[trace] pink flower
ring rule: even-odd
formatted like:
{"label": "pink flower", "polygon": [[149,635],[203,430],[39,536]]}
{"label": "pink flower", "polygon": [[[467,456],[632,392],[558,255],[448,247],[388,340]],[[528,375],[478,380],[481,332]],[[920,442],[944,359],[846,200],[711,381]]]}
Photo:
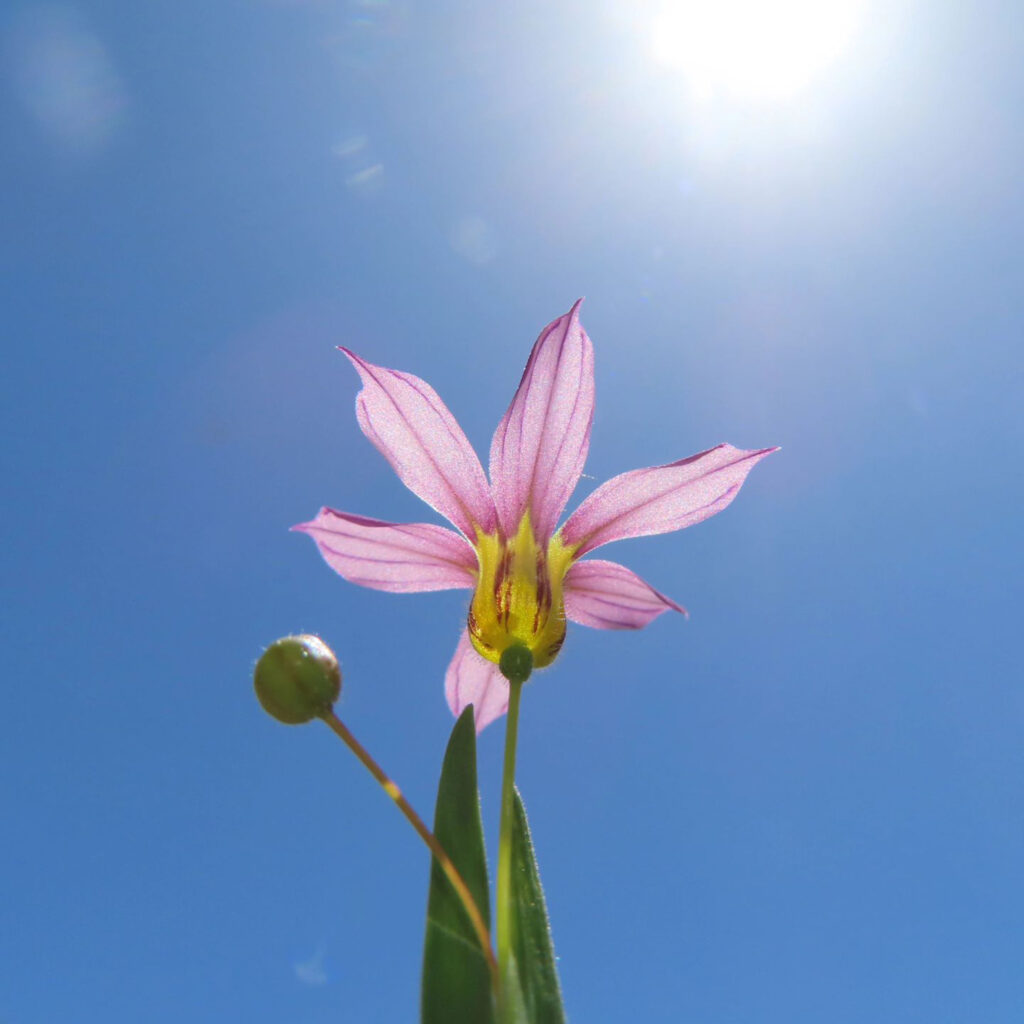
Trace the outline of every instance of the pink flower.
{"label": "pink flower", "polygon": [[602,545],[619,539],[670,532],[695,524],[724,509],[734,498],[752,467],[775,448],[746,451],[723,444],[675,463],[623,473],[597,488],[560,527],[558,522],[582,472],[589,446],[594,406],[593,349],[579,319],[580,303],[546,327],[535,343],[516,393],[491,442],[489,483],[478,458],[450,411],[430,386],[416,376],[376,366],[343,348],[363,381],[355,406],[360,428],[388,460],[406,486],[455,525],[458,532],[429,523],[395,524],[323,508],[315,519],[293,528],[311,535],[328,565],[353,584],[399,593],[460,588],[473,590],[466,626],[446,675],[446,696],[454,715],[473,703],[478,731],[507,710],[508,684],[497,667],[502,652],[513,643],[528,647],[539,669],[553,662],[565,639],[566,619],[599,629],[640,629],[664,612],[685,610],[619,563],[583,557]]}

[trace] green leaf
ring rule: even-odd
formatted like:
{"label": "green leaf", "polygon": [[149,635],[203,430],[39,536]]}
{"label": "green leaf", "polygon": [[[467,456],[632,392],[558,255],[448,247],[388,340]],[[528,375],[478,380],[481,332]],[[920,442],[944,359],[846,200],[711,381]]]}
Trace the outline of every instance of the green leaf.
{"label": "green leaf", "polygon": [[[490,975],[487,962],[464,906],[438,863],[432,857],[424,955],[421,1000],[421,1021],[425,1024],[451,1024],[462,1021],[473,1024],[492,1024],[494,1017]],[[472,707],[468,707],[454,725],[442,767],[435,814],[434,834],[465,881],[488,927],[490,898],[476,769],[476,735]]]}
{"label": "green leaf", "polygon": [[518,977],[518,991],[528,1024],[564,1024],[565,1019],[547,911],[536,863],[531,836],[521,796],[516,788],[514,795],[513,817],[511,834],[512,952]]}
{"label": "green leaf", "polygon": [[510,954],[502,982],[502,1003],[499,1013],[500,1024],[531,1024],[531,1019],[527,1010],[519,976],[519,969],[514,950],[510,950]]}

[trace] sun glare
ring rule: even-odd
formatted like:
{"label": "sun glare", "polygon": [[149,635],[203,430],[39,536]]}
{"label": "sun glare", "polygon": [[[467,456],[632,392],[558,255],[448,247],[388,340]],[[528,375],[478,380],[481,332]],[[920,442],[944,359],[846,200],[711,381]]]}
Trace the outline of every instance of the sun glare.
{"label": "sun glare", "polygon": [[841,54],[853,36],[861,5],[855,0],[761,0],[677,0],[664,5],[656,17],[650,39],[654,58],[684,75],[697,96],[707,98],[724,93],[750,100],[778,100],[793,96],[805,87]]}

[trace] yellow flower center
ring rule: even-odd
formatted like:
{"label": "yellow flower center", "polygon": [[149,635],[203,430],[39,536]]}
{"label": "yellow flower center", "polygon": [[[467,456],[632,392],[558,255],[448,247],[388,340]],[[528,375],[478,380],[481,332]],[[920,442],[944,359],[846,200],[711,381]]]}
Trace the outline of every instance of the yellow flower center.
{"label": "yellow flower center", "polygon": [[557,535],[543,547],[536,541],[528,514],[523,517],[515,537],[504,539],[498,534],[478,534],[476,547],[478,556],[477,584],[468,615],[468,632],[475,648],[485,659],[498,663],[504,650],[515,643],[524,645],[533,653],[535,667],[542,668],[551,663],[561,648],[566,632],[563,598],[563,579],[572,561],[572,551],[563,544]]}

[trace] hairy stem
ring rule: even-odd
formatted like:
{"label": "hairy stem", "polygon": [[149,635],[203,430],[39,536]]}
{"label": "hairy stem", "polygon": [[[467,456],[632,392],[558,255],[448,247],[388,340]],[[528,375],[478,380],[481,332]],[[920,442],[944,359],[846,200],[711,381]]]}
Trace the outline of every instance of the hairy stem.
{"label": "hairy stem", "polygon": [[496,934],[499,974],[503,983],[507,976],[512,941],[511,870],[511,834],[513,815],[513,800],[519,712],[523,682],[510,681],[509,703],[507,716],[503,774],[497,877],[496,908]]}
{"label": "hairy stem", "polygon": [[492,949],[489,932],[479,909],[466,883],[442,846],[404,796],[399,788],[384,772],[368,752],[332,710],[321,716],[330,729],[342,739],[390,797],[424,842],[452,885],[465,909],[487,962],[491,977],[492,988],[496,994],[499,989],[498,965]]}

